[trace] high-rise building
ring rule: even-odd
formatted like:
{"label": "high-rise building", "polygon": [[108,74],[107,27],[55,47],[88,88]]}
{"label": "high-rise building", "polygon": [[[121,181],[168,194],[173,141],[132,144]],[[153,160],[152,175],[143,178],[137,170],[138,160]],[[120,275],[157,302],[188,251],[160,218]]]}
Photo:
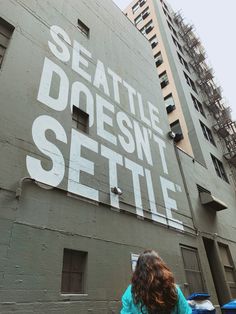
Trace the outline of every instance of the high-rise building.
{"label": "high-rise building", "polygon": [[[221,89],[214,80],[213,70],[208,65],[204,48],[192,25],[187,24],[182,14],[173,11],[170,5],[164,0],[135,0],[123,11],[127,16],[150,43],[153,52],[157,73],[160,79],[160,84],[169,120],[169,124],[176,147],[176,152],[189,199],[195,227],[199,232],[208,262],[208,269],[211,274],[208,290],[213,296],[216,292],[219,305],[236,296],[236,279],[235,275],[236,245],[235,221],[236,217],[235,186],[236,146],[236,133],[235,122],[231,120],[231,108],[226,106],[221,95]],[[187,286],[191,280],[188,275],[188,270],[185,269]]]}

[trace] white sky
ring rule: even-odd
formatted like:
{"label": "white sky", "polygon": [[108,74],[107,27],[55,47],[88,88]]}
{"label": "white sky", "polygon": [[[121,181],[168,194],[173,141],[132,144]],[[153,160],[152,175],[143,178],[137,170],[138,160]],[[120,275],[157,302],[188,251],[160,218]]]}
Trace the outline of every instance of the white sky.
{"label": "white sky", "polygon": [[[236,37],[234,33],[236,30],[236,0],[185,0],[169,0],[167,1],[175,11],[181,10],[186,22],[190,23],[195,25],[196,32],[200,38],[207,52],[209,65],[213,67],[216,81],[223,88],[223,95],[226,101],[226,104],[230,105],[233,110],[233,119],[236,120],[236,50]],[[129,0],[112,0],[123,10],[131,1]]]}

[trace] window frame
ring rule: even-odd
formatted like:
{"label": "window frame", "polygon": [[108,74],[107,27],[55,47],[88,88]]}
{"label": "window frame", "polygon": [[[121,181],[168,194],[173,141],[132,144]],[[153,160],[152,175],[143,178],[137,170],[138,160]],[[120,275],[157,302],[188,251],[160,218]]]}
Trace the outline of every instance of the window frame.
{"label": "window frame", "polygon": [[83,21],[78,18],[77,21],[77,28],[80,32],[82,34],[86,37],[89,38],[90,36],[90,29]]}
{"label": "window frame", "polygon": [[198,94],[197,89],[194,82],[185,72],[186,71],[183,71],[186,81],[186,82],[192,89],[196,94]]}
{"label": "window frame", "polygon": [[202,103],[198,101],[198,100],[193,94],[192,96],[192,92],[191,94],[190,92],[192,100],[195,108],[197,111],[201,113],[201,115],[205,117],[206,119],[206,115],[204,110],[203,107]]}
{"label": "window frame", "polygon": [[214,156],[215,155],[210,154],[217,176],[224,180],[225,182],[229,183],[229,182],[226,171],[225,170],[222,162]]}
{"label": "window frame", "polygon": [[73,105],[72,110],[72,120],[74,124],[76,124],[75,128],[80,131],[87,134],[89,133],[89,114],[83,110],[79,108],[78,107]]}
{"label": "window frame", "polygon": [[11,24],[7,22],[7,21],[0,17],[0,24],[1,28],[0,37],[0,47],[2,48],[0,51],[0,70],[2,69],[5,56],[9,46],[15,27]]}
{"label": "window frame", "polygon": [[[87,267],[88,256],[88,252],[84,251],[70,249],[68,248],[64,248],[63,253],[62,267],[61,276],[61,295],[86,295]],[[81,276],[80,289],[78,290],[73,289],[73,279],[75,278],[75,274],[80,274]],[[77,270],[74,268],[75,262],[79,264],[81,261],[81,266],[80,264],[81,269]],[[66,285],[68,285],[69,289],[65,289]],[[68,262],[69,259],[69,264]]]}
{"label": "window frame", "polygon": [[168,85],[169,83],[168,75],[167,74],[166,70],[164,71],[159,75],[160,83],[162,89]]}
{"label": "window frame", "polygon": [[208,141],[216,147],[216,144],[212,133],[210,129],[211,128],[209,128],[200,120],[199,120],[202,130],[204,136],[207,141]]}

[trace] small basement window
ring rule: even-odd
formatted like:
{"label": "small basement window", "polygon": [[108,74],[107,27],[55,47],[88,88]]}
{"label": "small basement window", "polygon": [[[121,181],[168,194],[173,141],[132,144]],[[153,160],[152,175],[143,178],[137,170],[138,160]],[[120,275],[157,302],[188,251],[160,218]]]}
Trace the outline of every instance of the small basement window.
{"label": "small basement window", "polygon": [[72,250],[68,249],[64,249],[63,260],[62,276],[61,287],[61,293],[66,294],[85,294],[85,284],[86,274],[87,256],[87,252]]}
{"label": "small basement window", "polygon": [[79,19],[78,18],[77,25],[77,26],[81,33],[87,37],[89,37],[90,33],[90,31],[89,27],[85,24]]}
{"label": "small basement window", "polygon": [[72,118],[73,124],[74,127],[86,133],[89,133],[89,115],[84,111],[80,109],[75,106],[73,106]]}

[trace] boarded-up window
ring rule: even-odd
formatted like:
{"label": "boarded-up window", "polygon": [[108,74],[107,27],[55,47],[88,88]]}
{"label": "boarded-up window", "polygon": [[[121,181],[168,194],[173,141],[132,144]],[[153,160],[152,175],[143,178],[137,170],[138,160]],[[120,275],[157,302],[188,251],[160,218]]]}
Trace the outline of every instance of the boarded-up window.
{"label": "boarded-up window", "polygon": [[224,268],[227,284],[228,284],[231,292],[231,297],[235,299],[236,299],[236,282],[235,271],[232,259],[228,246],[218,243],[219,244],[219,248],[221,260]]}
{"label": "boarded-up window", "polygon": [[9,44],[10,39],[14,30],[14,27],[10,24],[4,20],[0,17],[0,68],[1,68],[4,56],[6,52],[6,50]]}
{"label": "boarded-up window", "polygon": [[182,254],[184,267],[186,275],[186,277],[189,289],[189,293],[200,292],[205,292],[205,288],[200,265],[200,262],[197,249],[183,246],[181,246],[181,250]]}
{"label": "boarded-up window", "polygon": [[67,294],[84,294],[85,292],[85,278],[87,259],[87,252],[71,250],[69,249],[64,249],[63,262],[62,276],[61,287],[61,292]]}

